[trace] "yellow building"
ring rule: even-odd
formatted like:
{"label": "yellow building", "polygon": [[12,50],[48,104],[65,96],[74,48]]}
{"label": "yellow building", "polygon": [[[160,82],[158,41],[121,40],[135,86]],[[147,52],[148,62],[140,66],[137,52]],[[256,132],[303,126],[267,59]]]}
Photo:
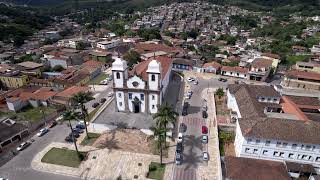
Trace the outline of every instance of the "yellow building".
{"label": "yellow building", "polygon": [[20,74],[15,75],[1,74],[0,75],[0,80],[3,86],[9,88],[17,88],[25,85],[28,84],[29,80],[28,76],[24,75],[18,75]]}
{"label": "yellow building", "polygon": [[320,64],[315,63],[311,62],[297,62],[295,66],[295,69],[303,71],[305,71],[319,73],[320,73]]}

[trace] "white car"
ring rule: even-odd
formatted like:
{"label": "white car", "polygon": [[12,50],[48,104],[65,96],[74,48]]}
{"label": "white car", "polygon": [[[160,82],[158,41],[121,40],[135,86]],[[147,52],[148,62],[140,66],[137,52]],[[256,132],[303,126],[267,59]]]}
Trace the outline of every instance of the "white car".
{"label": "white car", "polygon": [[99,84],[102,85],[108,85],[108,81],[106,80],[101,81]]}
{"label": "white car", "polygon": [[109,92],[107,96],[110,97],[112,97],[113,96],[113,92]]}
{"label": "white car", "polygon": [[206,135],[202,135],[202,143],[207,144],[208,142],[208,136]]}
{"label": "white car", "polygon": [[198,85],[198,81],[196,79],[193,84],[196,85]]}
{"label": "white car", "polygon": [[183,134],[182,133],[178,133],[178,142],[182,142],[183,140]]}
{"label": "white car", "polygon": [[190,77],[186,80],[189,82],[195,81],[196,80],[192,77]]}
{"label": "white car", "polygon": [[38,137],[40,137],[47,133],[49,131],[48,128],[42,128],[44,129],[40,129],[40,130],[37,134]]}
{"label": "white car", "polygon": [[31,144],[30,142],[24,142],[20,144],[16,149],[18,151],[22,151],[23,150]]}
{"label": "white car", "polygon": [[55,119],[57,120],[55,121],[59,121],[63,119],[63,115],[61,115]]}
{"label": "white car", "polygon": [[209,157],[208,158],[208,153],[207,152],[203,152],[203,159],[204,161],[208,161]]}

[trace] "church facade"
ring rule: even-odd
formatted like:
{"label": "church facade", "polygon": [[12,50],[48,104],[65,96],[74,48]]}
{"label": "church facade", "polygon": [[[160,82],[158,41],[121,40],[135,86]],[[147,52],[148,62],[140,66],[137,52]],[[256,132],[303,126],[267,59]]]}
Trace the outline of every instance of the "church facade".
{"label": "church facade", "polygon": [[113,87],[116,106],[116,111],[122,112],[143,113],[148,113],[153,114],[158,112],[158,107],[162,104],[167,87],[171,78],[172,58],[159,56],[139,63],[129,72],[126,61],[120,58],[116,58],[112,65],[113,83]]}

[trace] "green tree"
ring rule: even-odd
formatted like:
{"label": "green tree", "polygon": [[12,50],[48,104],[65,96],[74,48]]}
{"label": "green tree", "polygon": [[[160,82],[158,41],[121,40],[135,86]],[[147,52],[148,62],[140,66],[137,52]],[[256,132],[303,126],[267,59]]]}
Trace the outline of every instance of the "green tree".
{"label": "green tree", "polygon": [[80,109],[82,118],[83,118],[85,128],[86,132],[86,137],[89,138],[90,138],[88,134],[87,125],[88,112],[86,106],[85,108],[85,103],[86,103],[94,99],[94,98],[90,92],[79,92],[71,98],[71,102],[73,107],[76,109]]}
{"label": "green tree", "polygon": [[224,95],[224,92],[222,88],[218,88],[215,93],[215,95],[217,95],[220,100]]}
{"label": "green tree", "polygon": [[150,130],[153,131],[153,135],[149,138],[152,138],[156,140],[157,149],[159,150],[160,154],[160,162],[161,166],[163,164],[162,160],[163,156],[163,144],[167,143],[166,142],[165,136],[167,132],[167,129],[164,128],[160,126],[154,126],[156,127],[151,127]]}
{"label": "green tree", "polygon": [[133,67],[134,64],[136,64],[141,61],[140,54],[137,52],[133,50],[131,50],[124,55],[124,59],[128,62],[128,66],[131,67]]}
{"label": "green tree", "polygon": [[[171,124],[175,125],[176,119],[176,118],[178,115],[178,113],[174,111],[173,107],[168,105],[169,104],[165,103],[160,106],[157,113],[153,115],[153,119],[157,120],[156,121],[157,126],[160,127],[164,129],[168,129],[168,125]],[[166,138],[166,132],[165,134],[165,140]]]}
{"label": "green tree", "polygon": [[75,113],[71,110],[67,110],[63,113],[62,117],[63,115],[63,120],[66,121],[68,121],[69,125],[68,125],[70,128],[72,136],[72,139],[74,143],[75,149],[77,153],[77,154],[80,158],[80,152],[79,154],[78,148],[76,142],[76,138],[74,136],[73,130],[71,122],[72,119],[73,121],[76,117]]}

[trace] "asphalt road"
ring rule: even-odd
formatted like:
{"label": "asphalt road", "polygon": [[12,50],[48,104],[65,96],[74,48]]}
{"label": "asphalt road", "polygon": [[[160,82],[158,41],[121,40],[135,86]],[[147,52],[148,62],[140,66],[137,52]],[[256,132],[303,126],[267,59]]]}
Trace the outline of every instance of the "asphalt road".
{"label": "asphalt road", "polygon": [[12,159],[4,165],[0,167],[0,177],[5,178],[12,180],[42,180],[40,179],[47,180],[75,180],[80,178],[75,178],[71,177],[48,173],[36,171],[31,168],[31,162],[35,155],[52,142],[64,142],[64,138],[69,134],[70,130],[65,123],[61,125],[58,125],[52,128],[48,133],[41,137],[36,136],[32,137],[35,141],[28,147],[24,150],[20,152]]}

